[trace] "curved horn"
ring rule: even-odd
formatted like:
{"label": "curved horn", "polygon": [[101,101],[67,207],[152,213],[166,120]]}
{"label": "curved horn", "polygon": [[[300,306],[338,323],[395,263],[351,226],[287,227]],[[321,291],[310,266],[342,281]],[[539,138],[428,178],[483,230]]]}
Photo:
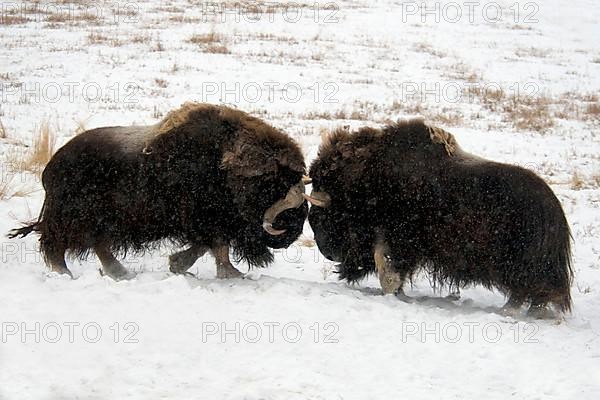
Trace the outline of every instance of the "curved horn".
{"label": "curved horn", "polygon": [[284,198],[279,200],[270,207],[265,213],[263,217],[263,229],[272,235],[280,235],[286,232],[284,230],[273,229],[272,224],[280,213],[288,209],[300,207],[304,201],[303,194],[304,196],[304,184],[301,180],[298,184],[292,186]]}
{"label": "curved horn", "polygon": [[309,195],[303,194],[303,197],[309,202],[313,205],[316,206],[324,208],[328,207],[331,201],[331,196],[325,192],[314,192],[314,191]]}
{"label": "curved horn", "polygon": [[312,178],[308,177],[310,176],[304,175],[302,179],[303,184],[306,185],[311,184],[312,182]]}

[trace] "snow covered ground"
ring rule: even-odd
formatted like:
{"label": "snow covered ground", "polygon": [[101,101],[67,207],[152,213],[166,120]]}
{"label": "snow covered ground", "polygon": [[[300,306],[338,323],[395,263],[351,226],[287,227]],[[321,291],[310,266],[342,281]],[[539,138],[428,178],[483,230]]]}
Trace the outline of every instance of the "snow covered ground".
{"label": "snow covered ground", "polygon": [[0,399],[182,399],[380,399],[385,398],[596,399],[600,390],[600,56],[600,4],[591,0],[528,2],[503,1],[478,3],[374,1],[359,0],[298,4],[235,2],[218,3],[184,0],[121,2],[49,2],[0,2],[0,233],[36,216],[44,196],[37,175],[22,168],[38,128],[46,123],[61,145],[79,130],[106,125],[153,123],[186,100],[227,103],[256,114],[288,132],[302,144],[308,160],[315,156],[322,132],[343,125],[358,127],[421,114],[453,133],[465,149],[484,157],[532,168],[550,183],[564,206],[574,237],[574,312],[559,321],[539,321],[498,315],[504,296],[478,287],[465,289],[459,301],[442,299],[447,293],[434,293],[423,276],[408,293],[419,299],[412,305],[381,294],[375,278],[353,288],[337,281],[330,264],[317,252],[308,224],[301,241],[277,255],[273,267],[251,272],[248,280],[216,281],[213,260],[207,256],[190,269],[199,279],[168,274],[168,249],[125,261],[127,267],[139,273],[133,281],[115,282],[98,274],[98,261],[70,262],[76,280],[48,274],[37,252],[35,237],[18,240],[0,239]]}

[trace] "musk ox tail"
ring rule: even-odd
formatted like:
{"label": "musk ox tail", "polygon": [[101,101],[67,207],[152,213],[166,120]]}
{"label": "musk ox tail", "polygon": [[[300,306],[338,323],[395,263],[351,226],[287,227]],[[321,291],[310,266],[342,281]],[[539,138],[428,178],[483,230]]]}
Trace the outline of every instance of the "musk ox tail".
{"label": "musk ox tail", "polygon": [[571,251],[571,234],[568,222],[560,203],[550,188],[544,182],[543,200],[539,206],[538,211],[533,213],[539,215],[536,222],[538,233],[534,235],[536,239],[531,245],[525,265],[528,265],[532,274],[528,282],[535,290],[530,294],[532,305],[538,303],[542,304],[547,302],[552,303],[563,313],[572,311],[572,303],[570,291],[573,278]]}
{"label": "musk ox tail", "polygon": [[561,206],[556,198],[557,205],[554,207],[545,207],[545,221],[544,232],[546,232],[546,236],[542,242],[542,254],[546,255],[544,264],[548,267],[552,277],[556,280],[557,290],[556,294],[551,301],[563,312],[570,312],[572,308],[572,302],[570,290],[574,276],[572,268],[571,243],[572,238],[569,226]]}
{"label": "musk ox tail", "polygon": [[22,227],[13,229],[7,234],[7,237],[11,239],[19,237],[23,238],[27,236],[33,232],[40,232],[41,228],[42,220],[43,215],[46,208],[46,200],[45,200],[37,220]]}
{"label": "musk ox tail", "polygon": [[22,227],[13,229],[8,233],[7,237],[11,239],[18,237],[22,238],[27,236],[34,231],[38,231],[38,227],[39,223],[37,221],[33,223]]}
{"label": "musk ox tail", "polygon": [[42,229],[43,221],[42,221],[44,213],[47,207],[47,200],[44,200],[42,207],[37,220],[34,222],[29,223],[20,228],[16,228],[11,230],[6,236],[11,239],[19,237],[19,238],[23,238],[34,232],[38,233],[42,233]]}

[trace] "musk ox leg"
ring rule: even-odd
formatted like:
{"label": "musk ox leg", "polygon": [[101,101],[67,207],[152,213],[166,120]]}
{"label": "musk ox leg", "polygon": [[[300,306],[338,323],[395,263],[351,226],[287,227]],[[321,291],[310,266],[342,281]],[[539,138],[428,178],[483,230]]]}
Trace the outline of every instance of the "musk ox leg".
{"label": "musk ox leg", "polygon": [[208,251],[208,247],[202,245],[194,244],[189,248],[185,250],[175,253],[169,256],[169,267],[170,271],[176,274],[183,274],[195,263],[197,259],[201,257]]}
{"label": "musk ox leg", "polygon": [[229,257],[229,246],[219,241],[215,243],[211,249],[211,252],[215,258],[217,267],[217,279],[223,279],[236,278],[244,275],[234,267],[231,263]]}
{"label": "musk ox leg", "polygon": [[67,268],[64,256],[66,250],[45,250],[45,256],[46,260],[52,272],[56,272],[60,274],[68,275],[73,278],[71,271]]}
{"label": "musk ox leg", "polygon": [[375,246],[374,252],[374,256],[376,268],[380,282],[384,295],[389,294],[396,294],[400,297],[405,296],[402,289],[403,279],[400,273],[397,272],[393,269],[391,261],[389,259],[389,247],[384,241],[379,241]]}
{"label": "musk ox leg", "polygon": [[515,310],[521,307],[524,301],[525,300],[521,297],[523,296],[518,296],[514,294],[511,294],[508,300],[504,306],[501,308],[504,310]]}
{"label": "musk ox leg", "polygon": [[518,312],[524,301],[523,296],[512,293],[509,298],[505,305],[501,308],[500,313],[509,316],[516,314]]}
{"label": "musk ox leg", "polygon": [[112,254],[108,247],[104,246],[95,246],[94,250],[100,261],[102,265],[102,274],[110,277],[115,280],[131,279],[134,275],[127,270]]}

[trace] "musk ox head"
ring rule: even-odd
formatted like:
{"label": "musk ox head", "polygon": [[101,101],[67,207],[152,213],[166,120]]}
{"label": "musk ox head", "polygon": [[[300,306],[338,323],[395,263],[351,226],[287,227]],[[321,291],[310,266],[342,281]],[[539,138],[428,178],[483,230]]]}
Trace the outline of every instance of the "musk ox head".
{"label": "musk ox head", "polygon": [[[363,225],[360,220],[360,215],[368,214],[368,192],[356,185],[367,166],[361,161],[361,157],[371,154],[372,150],[367,148],[357,148],[348,144],[349,132],[345,129],[338,129],[325,139],[319,150],[318,156],[311,165],[309,174],[312,180],[312,193],[304,196],[312,205],[309,214],[309,222],[313,230],[316,242],[322,254],[330,260],[342,263],[346,261],[354,243],[360,242],[369,233],[362,230]],[[365,133],[372,134],[378,131],[365,129]]]}
{"label": "musk ox head", "polygon": [[[289,223],[292,213],[287,211],[301,208],[305,203],[303,198],[304,186],[302,180],[305,170],[302,154],[297,144],[285,136],[277,135],[275,129],[265,124],[254,126],[252,131],[242,130],[236,139],[231,148],[224,152],[221,165],[226,174],[226,186],[235,194],[234,202],[239,211],[248,222],[255,222],[259,221],[265,232],[272,236],[279,236],[285,233],[286,228],[281,226],[283,221],[277,217],[285,212]],[[275,228],[272,224],[276,224],[280,228]]]}
{"label": "musk ox head", "polygon": [[[390,199],[396,196],[411,196],[417,192],[423,178],[429,172],[432,160],[446,159],[460,149],[452,135],[441,129],[425,125],[421,119],[399,122],[380,129],[366,127],[352,133],[345,129],[337,129],[321,144],[317,158],[312,163],[309,174],[313,184],[312,193],[304,197],[312,204],[308,218],[319,249],[327,259],[341,263],[340,270],[350,271],[345,265],[352,262],[357,268],[374,264],[369,254],[376,237],[376,219],[385,218],[390,211],[384,198]],[[391,176],[409,176],[403,186],[403,193],[390,193],[388,182]]]}

